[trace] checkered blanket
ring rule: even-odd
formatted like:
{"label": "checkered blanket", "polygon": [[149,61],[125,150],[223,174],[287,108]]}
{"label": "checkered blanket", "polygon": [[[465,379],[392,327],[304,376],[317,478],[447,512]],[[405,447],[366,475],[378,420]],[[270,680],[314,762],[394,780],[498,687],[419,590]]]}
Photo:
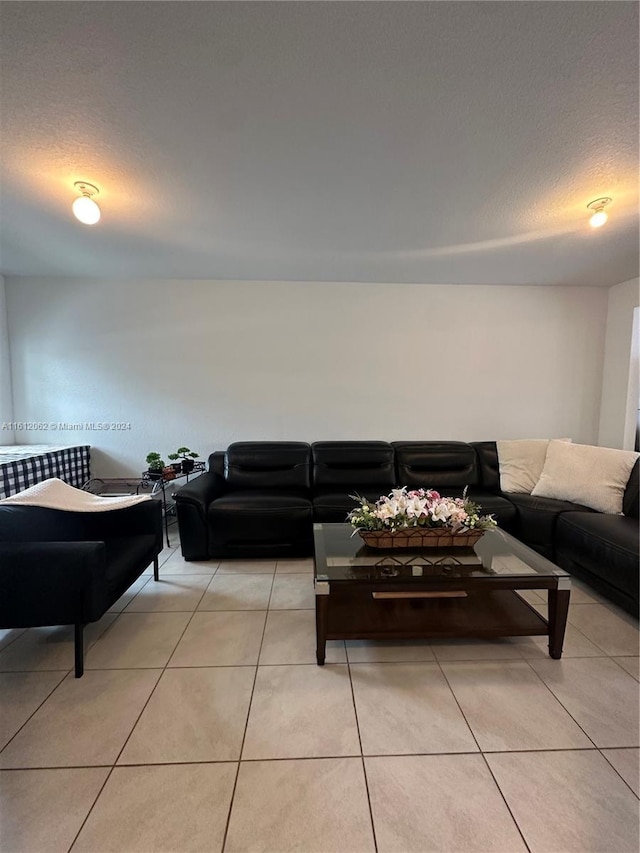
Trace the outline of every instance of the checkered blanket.
{"label": "checkered blanket", "polygon": [[59,478],[72,486],[80,487],[90,479],[90,446],[54,447],[50,446],[32,447],[16,447],[8,446],[0,449],[0,499],[7,497],[22,491],[35,484],[50,478]]}
{"label": "checkered blanket", "polygon": [[59,510],[79,512],[100,512],[116,510],[132,506],[152,499],[147,495],[140,496],[100,497],[73,487],[56,478],[52,478],[39,483],[13,496],[0,500],[0,505],[21,505],[41,507]]}

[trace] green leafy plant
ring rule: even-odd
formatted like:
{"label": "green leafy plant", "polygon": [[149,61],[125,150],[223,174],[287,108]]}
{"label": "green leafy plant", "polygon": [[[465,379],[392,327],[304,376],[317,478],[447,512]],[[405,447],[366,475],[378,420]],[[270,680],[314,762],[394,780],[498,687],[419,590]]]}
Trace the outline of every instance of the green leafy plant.
{"label": "green leafy plant", "polygon": [[147,455],[146,460],[147,464],[150,471],[158,471],[162,472],[163,468],[165,467],[165,463],[160,454],[156,452],[151,452]]}
{"label": "green leafy plant", "polygon": [[193,470],[195,464],[194,460],[198,458],[199,454],[190,450],[188,447],[185,446],[179,447],[176,453],[168,455],[170,460],[183,460],[180,462],[173,463],[182,470],[183,473],[188,474]]}
{"label": "green leafy plant", "polygon": [[168,457],[171,459],[175,459],[179,458],[186,459],[194,459],[199,458],[199,453],[191,451],[188,447],[181,447],[177,450],[175,455],[173,454]]}

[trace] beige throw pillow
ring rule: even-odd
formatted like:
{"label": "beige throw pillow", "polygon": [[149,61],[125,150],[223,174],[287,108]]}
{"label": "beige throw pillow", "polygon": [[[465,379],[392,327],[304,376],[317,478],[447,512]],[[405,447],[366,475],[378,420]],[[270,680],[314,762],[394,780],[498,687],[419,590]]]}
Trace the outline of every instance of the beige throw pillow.
{"label": "beige throw pillow", "polygon": [[603,513],[620,514],[622,510],[624,492],[634,465],[640,454],[634,452],[594,446],[575,444],[552,440],[549,445],[543,470],[539,480],[531,495],[569,501],[587,506]]}
{"label": "beige throw pillow", "polygon": [[[501,440],[496,442],[499,466],[501,491],[507,493],[519,493],[530,494],[538,482],[543,469],[549,443],[549,439],[531,439],[527,440]],[[560,439],[565,442],[571,439]]]}

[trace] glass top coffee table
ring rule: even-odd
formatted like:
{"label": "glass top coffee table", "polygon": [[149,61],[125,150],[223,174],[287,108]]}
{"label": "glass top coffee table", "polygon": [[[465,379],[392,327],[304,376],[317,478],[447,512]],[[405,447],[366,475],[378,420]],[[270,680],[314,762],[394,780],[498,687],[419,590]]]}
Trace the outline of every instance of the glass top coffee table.
{"label": "glass top coffee table", "polygon": [[[501,529],[488,530],[473,548],[380,550],[366,546],[349,524],[314,524],[317,663],[324,665],[326,640],[335,639],[398,639],[466,637],[487,638],[548,635],[550,657],[557,659],[561,657],[570,596],[570,575]],[[547,590],[548,620],[544,617],[517,592],[525,590]]]}

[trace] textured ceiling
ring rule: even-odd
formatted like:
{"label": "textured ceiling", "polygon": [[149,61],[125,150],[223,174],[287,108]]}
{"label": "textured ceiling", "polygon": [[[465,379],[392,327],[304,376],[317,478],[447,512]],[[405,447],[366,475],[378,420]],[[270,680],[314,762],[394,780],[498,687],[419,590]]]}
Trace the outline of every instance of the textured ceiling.
{"label": "textured ceiling", "polygon": [[[23,2],[2,3],[2,206],[0,267],[6,274],[402,282],[609,285],[638,275],[638,6],[631,2],[246,2]],[[73,182],[81,178],[101,187],[102,222],[91,229],[72,220]],[[586,203],[601,195],[612,195],[609,224],[598,231],[588,228]]]}

